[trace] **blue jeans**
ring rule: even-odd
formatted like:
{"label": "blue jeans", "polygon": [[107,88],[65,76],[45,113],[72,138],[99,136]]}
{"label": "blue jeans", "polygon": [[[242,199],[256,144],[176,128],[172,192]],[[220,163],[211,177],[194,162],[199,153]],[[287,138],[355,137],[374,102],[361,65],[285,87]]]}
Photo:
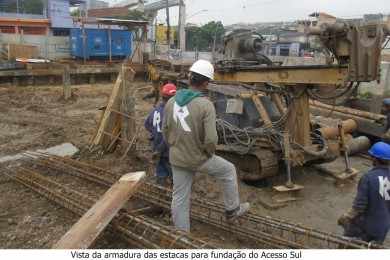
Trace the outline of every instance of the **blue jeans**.
{"label": "blue jeans", "polygon": [[166,157],[161,156],[157,164],[156,170],[156,174],[157,178],[168,178],[166,177],[172,176],[172,171],[168,156]]}

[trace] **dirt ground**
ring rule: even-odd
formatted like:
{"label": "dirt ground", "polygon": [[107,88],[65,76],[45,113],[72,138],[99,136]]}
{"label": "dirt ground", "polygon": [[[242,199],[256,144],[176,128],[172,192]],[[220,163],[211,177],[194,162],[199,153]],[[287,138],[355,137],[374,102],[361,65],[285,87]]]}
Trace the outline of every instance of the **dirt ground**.
{"label": "dirt ground", "polygon": [[[124,173],[136,170],[143,170],[148,167],[151,157],[146,132],[142,133],[137,147],[144,152],[142,156],[129,158],[120,162],[116,154],[111,154],[98,159],[86,153],[88,145],[97,128],[97,122],[101,112],[98,108],[105,106],[112,88],[112,84],[73,86],[74,98],[66,102],[61,99],[62,87],[17,87],[0,88],[0,157],[25,151],[46,148],[66,142],[72,143],[81,150],[79,157],[96,165],[118,173]],[[334,179],[310,167],[294,170],[294,181],[306,187],[300,193],[297,201],[288,203],[287,206],[274,210],[266,209],[263,205],[272,203],[272,199],[277,195],[268,187],[255,187],[240,183],[240,192],[243,200],[249,200],[252,204],[252,211],[260,214],[276,217],[328,232],[341,233],[341,228],[336,225],[337,218],[350,207],[356,190],[356,180],[341,186],[335,184]],[[77,221],[78,217],[41,197],[23,186],[7,179],[2,173],[3,169],[0,165],[0,248],[50,248]],[[221,247],[250,247],[250,243],[245,243],[230,235],[195,222],[192,229],[195,235],[207,241],[211,241]],[[211,177],[199,174],[194,185],[194,192],[213,200],[221,200],[221,193]],[[95,248],[129,248],[128,244],[119,239],[113,234],[107,232],[96,242]],[[140,124],[152,106],[152,101],[142,101],[141,97],[147,93],[147,83],[138,82],[137,87],[145,89],[137,93],[137,114],[140,118]],[[66,183],[73,188],[96,194],[102,194],[104,190],[95,189],[82,181],[59,177],[57,181]],[[352,161],[354,168],[364,171],[370,167],[370,161],[356,156]],[[284,175],[271,180],[269,184],[281,184],[284,180]],[[158,220],[169,225],[169,220],[166,216]]]}

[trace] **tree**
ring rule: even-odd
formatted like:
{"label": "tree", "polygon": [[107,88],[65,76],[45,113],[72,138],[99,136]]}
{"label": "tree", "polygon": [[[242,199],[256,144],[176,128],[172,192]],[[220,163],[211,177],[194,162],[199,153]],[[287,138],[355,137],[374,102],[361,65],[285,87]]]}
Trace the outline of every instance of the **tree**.
{"label": "tree", "polygon": [[16,13],[17,11],[17,6],[16,1],[7,0],[0,2],[0,11],[3,12],[12,13]]}
{"label": "tree", "polygon": [[19,0],[20,6],[20,12],[22,13],[31,14],[35,14],[42,15],[43,13],[44,5],[43,0]]}
{"label": "tree", "polygon": [[190,27],[186,28],[186,35],[187,49],[190,50],[208,51],[212,51],[214,43],[214,39],[216,42],[216,46],[220,46],[223,42],[223,38],[225,33],[224,27],[222,23],[218,21],[219,22],[212,21],[201,27]]}
{"label": "tree", "polygon": [[0,2],[0,11],[12,13],[15,13],[20,12],[18,13],[34,14],[43,15],[44,3],[45,0],[4,0]]}
{"label": "tree", "polygon": [[81,17],[82,15],[81,16],[82,13],[80,9],[79,8],[75,8],[77,9],[72,10],[70,14],[72,17]]}

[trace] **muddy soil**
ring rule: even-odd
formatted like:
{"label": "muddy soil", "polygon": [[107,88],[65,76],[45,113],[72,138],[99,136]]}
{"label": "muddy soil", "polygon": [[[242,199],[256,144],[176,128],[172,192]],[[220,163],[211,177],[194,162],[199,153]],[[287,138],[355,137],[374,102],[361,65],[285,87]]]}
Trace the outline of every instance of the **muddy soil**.
{"label": "muddy soil", "polygon": [[[149,169],[152,158],[147,133],[142,132],[137,146],[138,156],[130,156],[124,160],[119,160],[122,154],[118,152],[101,157],[87,152],[90,141],[96,130],[101,114],[100,108],[106,105],[113,84],[105,85],[83,85],[72,88],[73,96],[71,100],[65,102],[62,98],[62,87],[14,87],[0,88],[0,156],[12,155],[29,150],[34,150],[54,146],[68,141],[80,149],[80,153],[75,156],[81,160],[109,170],[119,175],[130,172]],[[80,217],[54,204],[21,185],[10,180],[4,175],[6,165],[0,165],[0,172],[0,228],[0,248],[51,248],[70,228]],[[220,247],[233,248],[241,247],[239,240],[221,231],[210,232],[210,227],[194,223],[194,234],[198,237],[214,243]],[[55,181],[96,198],[105,193],[104,189],[75,177],[62,175],[51,172],[49,178]],[[143,101],[142,97],[148,93],[148,84],[140,82],[135,87],[143,89],[137,93],[137,115],[141,124],[153,106],[152,101]],[[96,248],[132,248],[129,244],[123,241],[115,234],[105,232],[94,246]],[[168,225],[172,225],[168,214],[153,216],[156,220]]]}
{"label": "muddy soil", "polygon": [[[62,100],[62,87],[14,87],[0,88],[0,156],[12,155],[23,151],[49,147],[69,141],[80,149],[79,159],[110,170],[118,174],[147,169],[152,161],[147,132],[142,131],[137,147],[139,151],[138,156],[130,156],[124,161],[119,160],[120,154],[116,153],[107,155],[101,158],[87,152],[89,143],[95,132],[101,112],[98,108],[105,106],[113,84],[73,86],[73,98],[68,101]],[[267,209],[263,206],[272,204],[278,195],[268,186],[284,183],[284,175],[271,180],[266,187],[254,187],[240,182],[240,191],[242,199],[252,202],[252,211],[263,215],[267,215],[284,219],[328,232],[341,233],[341,229],[336,223],[338,217],[351,206],[356,187],[356,181],[352,181],[341,186],[335,184],[334,179],[317,171],[312,167],[294,170],[294,181],[306,187],[298,196],[298,201],[287,203],[287,206],[274,210]],[[0,248],[51,248],[79,218],[75,215],[43,198],[21,185],[7,179],[2,173],[5,169],[0,166]],[[231,248],[254,247],[249,241],[241,241],[233,236],[198,223],[193,223],[193,233],[204,240],[213,242],[220,247]],[[214,180],[206,175],[198,174],[194,184],[194,191],[203,197],[213,200],[222,200],[222,194]],[[95,196],[103,194],[104,190],[69,176],[53,176],[55,180]],[[153,106],[151,101],[143,101],[142,97],[147,94],[149,85],[143,82],[137,82],[136,87],[143,89],[137,93],[137,114],[140,125]],[[114,234],[105,232],[93,247],[100,248],[132,248],[127,243],[122,241]],[[352,159],[353,166],[364,171],[371,167],[368,160],[357,157]],[[170,218],[165,214],[154,218],[170,226]]]}

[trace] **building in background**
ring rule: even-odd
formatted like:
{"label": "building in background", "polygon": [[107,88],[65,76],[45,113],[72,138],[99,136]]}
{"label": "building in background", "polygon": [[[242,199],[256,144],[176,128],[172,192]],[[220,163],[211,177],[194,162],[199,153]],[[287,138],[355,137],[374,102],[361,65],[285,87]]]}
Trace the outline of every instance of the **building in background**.
{"label": "building in background", "polygon": [[389,18],[389,15],[387,15],[379,13],[380,14],[365,14],[363,17],[363,21],[366,22],[387,22]]}
{"label": "building in background", "polygon": [[[161,24],[156,26],[156,43],[158,44],[162,44],[166,45],[168,43],[167,39],[167,35],[168,27],[165,25]],[[173,38],[173,41],[177,40],[178,27],[176,26],[172,26],[170,30],[170,35],[171,43]]]}
{"label": "building in background", "polygon": [[105,8],[109,7],[109,3],[105,1],[99,0],[86,0],[86,8],[88,9]]}
{"label": "building in background", "polygon": [[303,20],[298,20],[297,23],[297,31],[303,33],[308,29],[315,28],[315,29],[320,28],[322,24],[333,24],[337,22],[337,18],[336,17],[326,13],[322,12],[316,12],[309,15],[309,19]]}
{"label": "building in background", "polygon": [[119,2],[114,4],[113,7],[121,7],[133,5],[140,4],[144,4],[145,1],[141,0],[123,0]]}
{"label": "building in background", "polygon": [[[144,19],[149,20],[148,41],[159,44],[166,44],[167,41],[166,32],[168,28],[160,25],[156,26],[156,22],[158,11],[175,6],[179,6],[179,24],[177,28],[172,27],[171,34],[171,42],[178,46],[180,50],[185,50],[185,25],[186,13],[185,2],[182,0],[154,0],[150,1],[136,0],[123,0],[108,8],[104,8],[88,9],[88,17],[107,18],[122,18],[130,16],[131,11],[137,11],[144,14]],[[163,35],[165,30],[165,37]],[[134,19],[133,17],[128,19]]]}
{"label": "building in background", "polygon": [[65,29],[69,29],[73,27],[73,21],[70,12],[70,8],[85,3],[85,0],[18,0],[14,1],[6,0],[1,4],[0,13],[0,32],[13,34],[34,35],[56,35],[60,30],[60,34]]}

